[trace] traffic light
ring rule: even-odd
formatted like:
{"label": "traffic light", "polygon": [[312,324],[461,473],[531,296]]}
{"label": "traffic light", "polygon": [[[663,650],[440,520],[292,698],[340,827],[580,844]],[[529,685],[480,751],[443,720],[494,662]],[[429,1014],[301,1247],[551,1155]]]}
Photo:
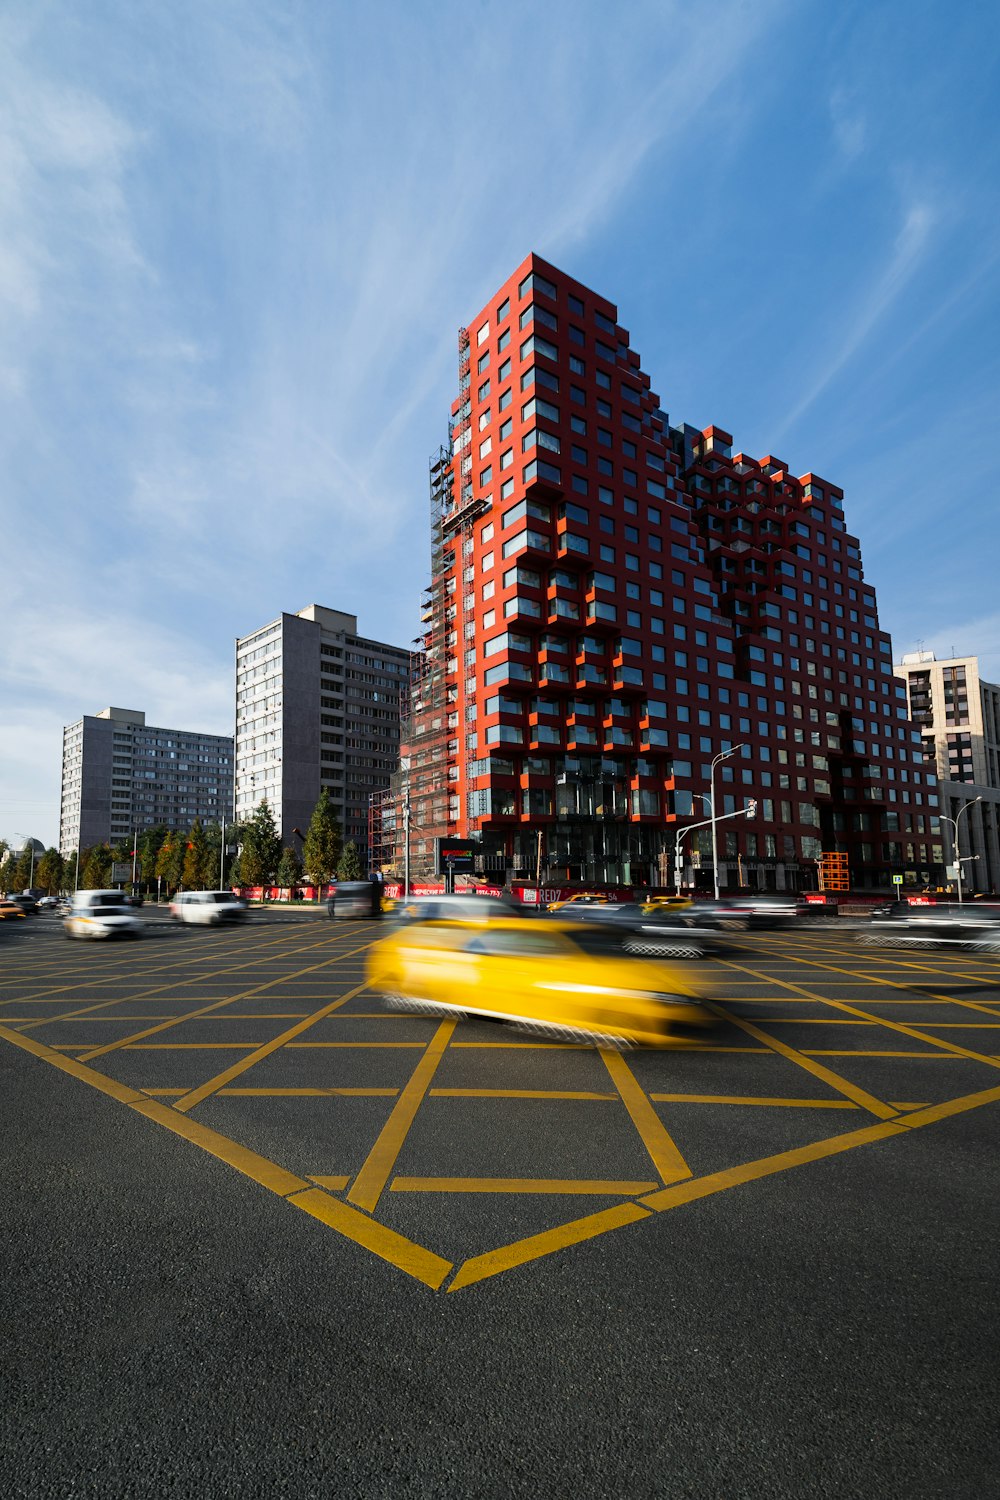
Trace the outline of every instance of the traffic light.
{"label": "traffic light", "polygon": [[749,799],[745,809],[745,816],[749,818],[756,816],[757,807],[757,803],[756,799]]}

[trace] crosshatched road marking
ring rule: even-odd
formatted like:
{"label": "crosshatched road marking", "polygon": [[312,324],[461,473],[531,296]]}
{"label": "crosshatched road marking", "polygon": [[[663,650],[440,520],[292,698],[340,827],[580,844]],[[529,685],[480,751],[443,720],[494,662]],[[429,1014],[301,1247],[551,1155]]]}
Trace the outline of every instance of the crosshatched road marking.
{"label": "crosshatched road marking", "polygon": [[[850,1077],[853,1060],[882,1059],[888,1086],[894,1061],[957,1061],[996,1079],[1000,1058],[950,1040],[948,1032],[989,1044],[1000,1004],[914,989],[913,974],[929,975],[936,986],[1000,980],[1000,967],[950,959],[946,967],[885,959],[873,969],[870,950],[848,954],[831,941],[748,939],[744,962],[705,966],[717,1012],[754,1045],[733,1045],[724,1033],[681,1052],[597,1053],[589,1044],[522,1041],[512,1034],[490,1042],[450,1021],[425,1029],[423,1041],[393,1042],[391,1033],[414,1018],[375,1011],[360,989],[358,930],[310,942],[269,934],[267,961],[232,946],[198,962],[198,981],[178,979],[181,959],[160,989],[136,991],[141,969],[99,972],[91,985],[132,992],[88,1005],[85,963],[39,967],[30,980],[40,994],[0,1003],[10,1011],[0,1038],[220,1160],[322,1225],[435,1290],[462,1290],[503,1272],[730,1188],[747,1190],[757,1180],[1000,1103],[1000,1085],[933,1104],[874,1098]],[[641,1177],[643,1159],[615,1162],[616,1146],[580,1160],[599,1170],[557,1175],[525,1159],[512,1171],[434,1172],[434,1163],[397,1173],[395,1167],[428,1100],[439,1110],[463,1103],[462,1132],[484,1128],[505,1140],[504,1110],[541,1111],[540,1121],[578,1107],[580,1141],[588,1140],[588,1123],[621,1118],[659,1179]],[[449,1258],[390,1227],[394,1205],[440,1202],[472,1194],[486,1206],[527,1198],[556,1204],[586,1197],[624,1200],[491,1250]],[[860,1126],[828,1137],[697,1177],[670,1132],[670,1105],[700,1107],[684,1119],[702,1119],[711,1133],[713,1111],[750,1105],[763,1121],[772,1112],[806,1132],[822,1113],[851,1111]],[[308,1165],[272,1160],[195,1117],[199,1109],[230,1105],[212,1124],[244,1118],[265,1141],[269,1101],[289,1119],[324,1120]],[[337,1144],[341,1122],[352,1108],[367,1109],[368,1144],[350,1173],[315,1158],[320,1141]],[[128,1021],[129,1035],[96,1049],[92,1042],[45,1044],[34,1031],[42,1023]],[[159,1058],[175,1050],[193,1074],[187,1088],[132,1085],[113,1076],[116,1066],[133,1078],[145,1052]],[[169,1030],[186,1021],[236,1020],[247,1041],[205,1042],[172,1042]],[[361,1021],[384,1033],[384,1040],[299,1039],[321,1020],[326,1028]],[[256,1063],[294,1055],[296,1084],[251,1084]],[[943,1019],[920,1026],[872,1013],[871,1006],[935,1005]],[[170,1016],[115,1013],[138,1000],[173,1000],[181,1013]],[[198,1077],[200,1060],[221,1049],[244,1054],[219,1074]],[[797,1050],[780,1041],[783,1028],[807,1023],[820,1046]],[[462,1081],[479,1071],[484,1086],[450,1087],[441,1064],[462,1058]],[[221,997],[212,985],[237,984],[255,966],[259,983],[250,991]],[[519,1068],[525,1083],[551,1081],[552,1087],[501,1087],[500,1068]],[[829,1090],[829,1097],[801,1098],[792,1081],[806,1075]],[[836,1047],[846,1025],[865,1027],[865,1048]],[[265,992],[273,996],[267,1012],[248,1013],[240,998]],[[255,1022],[288,1022],[278,1036],[254,1037]],[[763,1068],[771,1093],[741,1092],[740,1079],[751,1087]],[[922,1051],[878,1047],[891,1036],[917,1043]],[[380,1060],[396,1057],[392,1078],[371,1073]],[[316,1011],[281,1010],[283,998],[298,1006],[316,1000]],[[47,1007],[43,1017],[22,1014],[29,1002]],[[712,1078],[724,1078],[733,1091],[712,1092]],[[604,1088],[592,1073],[595,1058],[606,1077]],[[838,1058],[842,1071],[835,1072],[818,1058]],[[532,1150],[545,1149],[544,1129]]]}

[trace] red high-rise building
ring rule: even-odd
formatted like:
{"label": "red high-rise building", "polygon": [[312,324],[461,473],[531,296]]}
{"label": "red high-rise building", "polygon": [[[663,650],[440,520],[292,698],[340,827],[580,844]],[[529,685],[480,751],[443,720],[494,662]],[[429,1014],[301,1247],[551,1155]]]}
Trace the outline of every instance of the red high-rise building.
{"label": "red high-rise building", "polygon": [[[778,458],[735,455],[727,432],[670,425],[612,304],[532,254],[459,335],[459,394],[452,408],[452,446],[432,463],[433,574],[424,609],[423,665],[406,738],[416,871],[428,869],[435,834],[481,840],[482,868],[594,881],[672,883],[676,831],[707,818],[714,769],[721,885],[815,889],[822,855],[839,855],[854,887],[888,886],[893,871],[920,882],[933,874],[931,839],[938,839],[936,779],[926,771],[870,585],[864,581],[859,542],[844,528],[842,490],[810,473],[798,479]],[[699,829],[684,847],[685,878],[711,884],[709,830]],[[754,800],[756,816],[726,818]]]}

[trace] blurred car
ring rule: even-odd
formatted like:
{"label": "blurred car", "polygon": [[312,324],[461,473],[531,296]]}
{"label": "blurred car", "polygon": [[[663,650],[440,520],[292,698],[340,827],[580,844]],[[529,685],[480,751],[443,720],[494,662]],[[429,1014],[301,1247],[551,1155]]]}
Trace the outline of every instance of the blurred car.
{"label": "blurred car", "polygon": [[586,924],[594,929],[603,928],[618,935],[623,954],[655,957],[696,958],[724,951],[725,935],[717,926],[699,923],[689,909],[665,908],[647,909],[645,905],[633,902],[606,903],[599,907],[579,906],[565,909],[560,915],[560,921]]}
{"label": "blurred car", "polygon": [[591,906],[607,904],[612,898],[600,894],[585,892],[577,892],[559,900],[549,902],[546,908],[547,912],[556,912],[564,910],[572,906]]}
{"label": "blurred car", "polygon": [[391,913],[394,922],[460,921],[480,922],[497,918],[530,917],[532,910],[521,908],[511,898],[457,894],[418,896],[396,902]]}
{"label": "blurred car", "polygon": [[17,893],[9,896],[7,899],[17,905],[25,915],[36,915],[38,911],[38,903],[33,895],[26,893]]}
{"label": "blurred car", "polygon": [[647,895],[641,902],[643,912],[650,913],[658,911],[672,911],[689,909],[693,903],[691,897],[665,893]]}
{"label": "blurred car", "polygon": [[392,1008],[448,1017],[479,1016],[510,1023],[547,1039],[584,1040],[611,1047],[683,1045],[715,1023],[692,986],[669,965],[623,954],[619,934],[581,924],[535,921],[514,916],[476,921],[413,922],[399,927],[370,947],[366,964],[366,981]]}
{"label": "blurred car", "polygon": [[168,907],[173,920],[186,924],[205,925],[217,925],[241,920],[246,917],[247,907],[245,901],[229,890],[219,891],[192,891],[178,892]]}
{"label": "blurred car", "polygon": [[21,907],[13,900],[9,898],[0,898],[0,921],[11,920],[23,920],[25,917],[25,913]]}
{"label": "blurred car", "polygon": [[327,912],[330,917],[336,919],[357,919],[374,918],[381,915],[381,885],[375,881],[340,881],[336,885],[332,894],[327,901]]}
{"label": "blurred car", "polygon": [[37,903],[39,911],[53,911],[57,909],[59,904],[59,897],[52,895],[44,895],[38,899]]}
{"label": "blurred car", "polygon": [[64,933],[67,938],[100,939],[114,936],[140,937],[143,932],[143,924],[128,907],[124,894],[119,890],[86,890],[75,892],[68,914],[64,920]]}
{"label": "blurred car", "polygon": [[891,902],[873,912],[866,929],[857,935],[856,941],[862,947],[879,947],[953,948],[1000,954],[1000,911],[985,909],[981,906],[945,905],[913,907],[909,902]]}

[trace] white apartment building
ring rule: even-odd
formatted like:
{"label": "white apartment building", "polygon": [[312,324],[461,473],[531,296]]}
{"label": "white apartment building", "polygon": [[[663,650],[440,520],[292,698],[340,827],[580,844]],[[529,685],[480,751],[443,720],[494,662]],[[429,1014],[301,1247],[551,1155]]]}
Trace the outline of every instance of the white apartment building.
{"label": "white apartment building", "polygon": [[286,613],[236,641],[236,749],[235,816],[245,822],[265,795],[280,827],[283,844],[299,849],[322,788],[327,787],[346,839],[355,841],[364,858],[368,840],[369,794],[386,788],[398,765],[400,713],[409,678],[408,650],[358,636],[356,616],[314,604],[294,614]]}
{"label": "white apartment building", "polygon": [[906,654],[893,670],[906,681],[910,718],[921,731],[925,764],[935,767],[939,780],[940,809],[947,864],[953,869],[960,858],[964,892],[1000,892],[1000,687],[980,677],[978,656],[960,656],[938,660],[932,650]]}
{"label": "white apartment building", "polygon": [[110,707],[63,728],[60,830],[60,848],[63,855],[98,844],[117,843],[158,824],[186,831],[197,816],[203,824],[219,822],[223,815],[229,816],[232,803],[233,738],[146,725],[144,712]]}

